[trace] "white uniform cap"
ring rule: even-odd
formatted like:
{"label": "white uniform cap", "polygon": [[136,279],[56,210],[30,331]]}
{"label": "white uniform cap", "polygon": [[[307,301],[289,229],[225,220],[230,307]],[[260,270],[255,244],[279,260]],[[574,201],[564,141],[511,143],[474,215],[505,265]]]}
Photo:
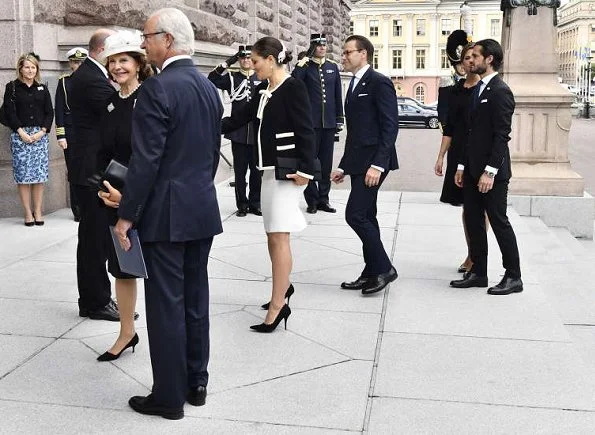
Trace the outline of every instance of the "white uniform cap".
{"label": "white uniform cap", "polygon": [[88,50],[82,47],[75,47],[68,51],[66,55],[69,60],[84,60],[88,55]]}

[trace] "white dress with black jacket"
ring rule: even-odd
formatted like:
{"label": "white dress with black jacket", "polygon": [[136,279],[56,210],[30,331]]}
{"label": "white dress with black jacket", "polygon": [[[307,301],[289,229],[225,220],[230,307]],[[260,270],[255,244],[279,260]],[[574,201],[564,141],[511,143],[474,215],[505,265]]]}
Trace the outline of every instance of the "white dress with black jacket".
{"label": "white dress with black jacket", "polygon": [[270,89],[266,82],[255,88],[259,98],[255,98],[239,112],[223,119],[222,132],[228,133],[251,121],[256,121],[255,136],[258,169],[263,171],[261,194],[261,208],[266,232],[296,232],[306,228],[307,222],[299,206],[305,186],[298,186],[291,180],[276,180],[274,171],[277,157],[298,158],[298,174],[312,180],[314,172],[315,148],[315,135],[312,125],[308,95],[304,83],[288,75],[276,88]]}

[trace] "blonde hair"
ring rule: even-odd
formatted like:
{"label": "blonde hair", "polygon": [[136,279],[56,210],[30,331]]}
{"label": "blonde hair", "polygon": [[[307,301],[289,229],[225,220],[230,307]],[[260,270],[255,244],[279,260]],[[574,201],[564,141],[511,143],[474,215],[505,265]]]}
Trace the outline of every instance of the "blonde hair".
{"label": "blonde hair", "polygon": [[23,76],[21,70],[24,65],[25,61],[29,61],[35,65],[37,69],[35,78],[34,79],[37,83],[41,83],[40,69],[39,62],[39,56],[34,53],[30,52],[20,56],[17,62],[16,68],[17,78],[23,82]]}

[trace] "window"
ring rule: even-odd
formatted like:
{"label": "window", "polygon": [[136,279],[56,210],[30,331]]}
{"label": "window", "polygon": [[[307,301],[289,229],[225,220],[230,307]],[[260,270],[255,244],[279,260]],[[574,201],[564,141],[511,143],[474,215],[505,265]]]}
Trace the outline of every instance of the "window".
{"label": "window", "polygon": [[419,84],[414,87],[415,98],[418,102],[424,104],[425,102],[425,90],[422,84]]}
{"label": "window", "polygon": [[450,65],[446,49],[441,49],[441,69],[448,69]]}
{"label": "window", "polygon": [[392,68],[395,69],[402,69],[402,50],[398,49],[393,49],[392,52]]}
{"label": "window", "polygon": [[350,21],[349,26],[349,34],[352,35],[354,34],[354,22],[352,21]]}
{"label": "window", "polygon": [[369,37],[378,36],[378,20],[370,20],[369,23]]}
{"label": "window", "polygon": [[416,68],[419,69],[425,69],[426,55],[426,50],[424,49],[417,49],[416,52]]}
{"label": "window", "polygon": [[373,56],[373,60],[372,65],[373,69],[378,69],[379,60],[378,59],[378,53],[375,49]]}
{"label": "window", "polygon": [[451,33],[451,19],[447,18],[442,18],[441,23],[442,21],[442,27],[441,25],[442,31],[442,35],[450,35]]}
{"label": "window", "polygon": [[397,37],[402,36],[402,20],[398,19],[394,20],[393,21],[393,36]]}
{"label": "window", "polygon": [[500,35],[501,30],[500,19],[491,19],[491,25],[490,36],[493,37],[499,37]]}
{"label": "window", "polygon": [[425,36],[426,31],[425,29],[426,25],[425,23],[425,19],[417,19],[416,24],[416,35],[419,36]]}

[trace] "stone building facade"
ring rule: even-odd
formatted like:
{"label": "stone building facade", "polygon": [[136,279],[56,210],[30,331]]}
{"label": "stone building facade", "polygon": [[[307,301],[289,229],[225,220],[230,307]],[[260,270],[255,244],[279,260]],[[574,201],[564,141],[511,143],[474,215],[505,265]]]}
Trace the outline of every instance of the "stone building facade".
{"label": "stone building facade", "polygon": [[[239,44],[249,44],[266,35],[277,37],[295,54],[309,46],[309,33],[325,32],[329,41],[329,57],[339,62],[342,42],[348,36],[351,5],[350,0],[130,0],[126,1],[102,0],[12,0],[0,8],[0,36],[4,42],[0,48],[0,83],[4,84],[15,78],[15,61],[21,53],[34,51],[42,57],[41,70],[43,81],[47,82],[53,95],[59,77],[67,68],[65,53],[74,46],[85,46],[94,28],[104,27],[142,29],[143,23],[152,12],[163,7],[175,7],[183,10],[192,23],[195,32],[196,44],[195,63],[201,71],[207,72],[218,63],[235,52]],[[18,216],[22,213],[13,179],[8,129],[0,125],[0,174],[0,217]],[[50,179],[46,187],[45,212],[65,207],[68,195],[62,152],[52,138],[50,146]]]}

